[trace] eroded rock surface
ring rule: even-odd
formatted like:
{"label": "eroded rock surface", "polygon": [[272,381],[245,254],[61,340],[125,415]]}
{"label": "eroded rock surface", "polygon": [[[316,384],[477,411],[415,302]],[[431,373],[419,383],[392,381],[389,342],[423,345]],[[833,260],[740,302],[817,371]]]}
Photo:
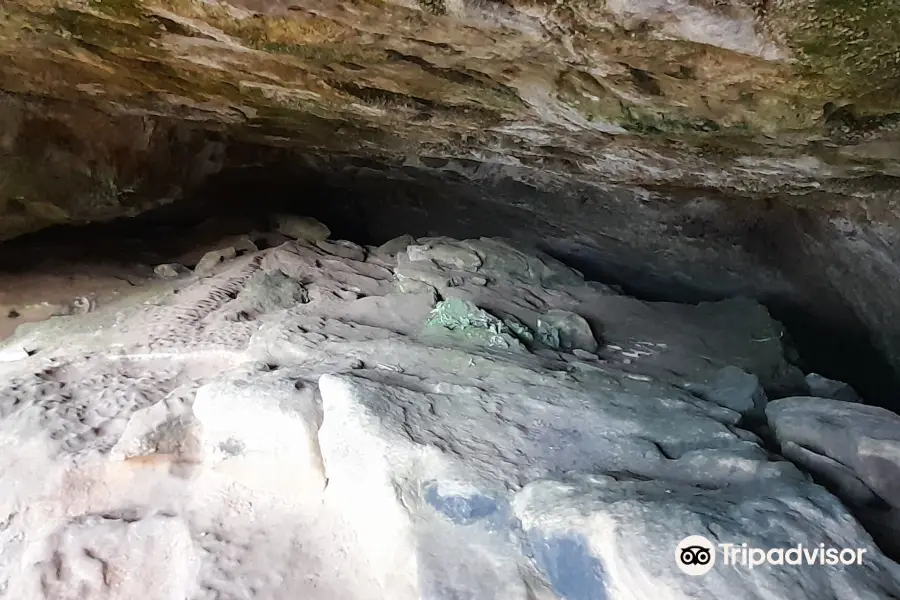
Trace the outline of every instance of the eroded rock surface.
{"label": "eroded rock surface", "polygon": [[[817,471],[816,463],[833,463],[833,471],[843,467],[849,477],[856,477],[876,496],[897,508],[900,496],[900,426],[900,417],[886,409],[824,398],[807,397],[803,398],[786,398],[775,401],[766,410],[770,424],[786,455],[797,454],[798,463],[808,461],[809,470]],[[828,469],[822,468],[822,475],[828,480]]]}
{"label": "eroded rock surface", "polygon": [[[642,302],[594,282],[547,256],[501,239],[401,239],[380,248],[300,240],[225,260],[210,273],[183,275],[86,314],[23,326],[0,349],[0,591],[15,599],[134,598],[136,581],[158,582],[147,598],[465,599],[570,600],[669,598],[880,599],[900,595],[900,567],[886,557],[840,501],[792,463],[768,451],[743,417],[807,382],[784,358],[780,327],[757,302],[742,300],[687,305]],[[842,566],[717,567],[703,578],[684,575],[673,560],[677,543],[689,535],[704,535],[721,543],[864,548],[863,564]],[[771,402],[766,410],[779,439],[800,439],[778,416],[844,404],[818,398],[792,398]],[[874,493],[896,499],[890,478],[875,464],[855,475]],[[864,420],[848,418],[847,435],[882,441],[865,426],[869,407],[848,403]],[[822,440],[814,449],[855,469],[860,455],[839,456]]]}

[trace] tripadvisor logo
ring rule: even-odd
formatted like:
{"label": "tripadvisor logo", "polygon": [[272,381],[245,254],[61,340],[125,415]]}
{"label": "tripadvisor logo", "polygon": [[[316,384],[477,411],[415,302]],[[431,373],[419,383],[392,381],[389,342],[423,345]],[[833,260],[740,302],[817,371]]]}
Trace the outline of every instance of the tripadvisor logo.
{"label": "tripadvisor logo", "polygon": [[681,541],[676,548],[675,554],[677,566],[685,573],[693,576],[702,575],[710,571],[716,562],[716,554],[714,546],[709,540],[702,536],[689,536]]}
{"label": "tripadvisor logo", "polygon": [[746,543],[739,544],[727,543],[714,544],[704,536],[689,536],[679,543],[675,551],[676,564],[682,572],[693,576],[702,575],[710,571],[716,563],[717,556],[721,556],[721,563],[726,566],[739,566],[751,569],[764,565],[861,565],[866,549],[860,548],[842,548],[828,547],[823,544],[808,547],[801,544],[787,548],[770,548],[766,549],[751,547]]}

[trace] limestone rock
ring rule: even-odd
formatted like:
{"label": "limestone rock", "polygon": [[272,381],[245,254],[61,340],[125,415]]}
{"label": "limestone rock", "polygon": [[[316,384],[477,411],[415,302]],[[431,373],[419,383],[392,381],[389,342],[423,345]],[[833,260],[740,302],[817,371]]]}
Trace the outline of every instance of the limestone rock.
{"label": "limestone rock", "polygon": [[447,243],[433,242],[426,245],[410,245],[406,250],[409,260],[414,262],[427,261],[432,261],[438,266],[461,271],[477,271],[483,262],[480,256],[474,251],[455,243]]}
{"label": "limestone rock", "polygon": [[[139,597],[149,600],[167,600],[192,594],[200,565],[189,527],[180,517],[170,515],[100,514],[78,515],[49,533],[43,540],[30,544],[25,553],[26,560],[11,583],[11,592],[18,598],[54,597],[58,598],[93,597],[120,600]],[[73,594],[73,586],[80,591]]]}
{"label": "limestone rock", "polygon": [[200,260],[194,268],[194,272],[199,275],[208,275],[214,272],[223,262],[235,258],[237,254],[234,247],[229,247],[218,250],[214,250],[206,253]]}
{"label": "limestone rock", "polygon": [[757,376],[746,372],[737,367],[729,366],[717,371],[710,380],[702,384],[688,385],[689,389],[701,394],[705,398],[710,401],[756,419],[763,419],[765,415],[765,409],[767,401],[766,393],[762,387]]}
{"label": "limestone rock", "polygon": [[854,389],[846,383],[830,379],[815,373],[808,373],[805,378],[811,396],[829,398],[846,402],[861,402],[860,398]]}
{"label": "limestone rock", "polygon": [[346,241],[330,241],[320,240],[316,242],[317,246],[328,253],[341,258],[345,258],[349,260],[362,261],[366,260],[366,252],[364,248],[352,242]]}
{"label": "limestone rock", "polygon": [[[700,494],[691,488],[652,482],[619,481],[597,476],[568,483],[547,481],[530,484],[513,499],[513,511],[523,525],[525,546],[559,598],[622,600],[654,597],[664,588],[666,598],[680,599],[730,597],[749,600],[771,596],[787,598],[878,598],[898,593],[897,565],[882,557],[873,542],[836,499],[812,484],[787,486],[779,482],[764,483],[752,490],[742,486]],[[856,548],[863,550],[862,564],[831,568],[824,566],[785,566],[757,567],[755,573],[745,565],[725,564],[724,544],[764,549],[797,547]],[[691,535],[704,536],[716,554],[710,571],[701,576],[689,576],[678,570],[674,555],[680,542]],[[808,519],[802,531],[795,528],[798,511]],[[811,576],[813,569],[830,572],[826,577]],[[797,576],[799,569],[811,575]]]}
{"label": "limestone rock", "polygon": [[877,497],[873,491],[849,468],[827,456],[817,453],[791,441],[785,441],[780,444],[782,455],[807,471],[816,475],[818,481],[830,489],[837,496],[854,507],[863,507],[876,503]]}
{"label": "limestone rock", "polygon": [[20,346],[14,346],[0,348],[0,363],[17,361],[25,359],[30,356],[26,349]]}
{"label": "limestone rock", "polygon": [[[414,245],[470,251],[483,262],[473,273],[464,261],[412,260],[404,251],[392,262],[376,251],[357,261],[351,245],[294,241],[231,259],[203,277],[186,278],[176,290],[159,282],[112,307],[22,327],[0,350],[28,349],[29,358],[0,364],[0,589],[18,600],[95,597],[310,599],[627,600],[638,598],[885,598],[897,594],[900,567],[886,558],[831,492],[874,512],[895,495],[892,451],[896,418],[862,405],[817,398],[777,400],[767,410],[786,458],[773,454],[746,427],[743,410],[757,399],[759,386],[776,387],[795,378],[784,359],[780,325],[759,304],[746,300],[683,305],[640,301],[584,279],[577,271],[509,241],[435,238]],[[694,533],[727,543],[834,545],[866,549],[862,566],[736,569],[716,565],[704,578],[681,575],[674,560],[678,541]],[[560,348],[550,350],[536,339],[539,319],[555,314]],[[726,400],[684,389],[684,381],[710,383]],[[869,517],[865,525],[888,542],[896,529]],[[586,333],[604,340],[594,352],[563,345],[590,345]],[[439,289],[422,282],[431,277],[459,283]],[[396,290],[407,281],[422,284],[420,294]],[[473,274],[491,280],[487,287],[471,280]],[[808,470],[829,489],[811,483]]]}
{"label": "limestone rock", "polygon": [[379,246],[377,250],[382,254],[393,257],[400,253],[405,253],[408,247],[417,243],[415,238],[410,235],[406,234],[392,239]]}
{"label": "limestone rock", "polygon": [[326,240],[330,237],[331,233],[328,227],[311,217],[292,215],[278,215],[275,220],[275,230],[280,233],[294,239],[312,242],[317,242]]}
{"label": "limestone rock", "polygon": [[198,460],[199,456],[195,427],[188,407],[176,398],[168,398],[153,405],[135,412],[130,418],[119,440],[109,453],[109,458],[113,460],[124,460],[156,454],[169,456],[186,461]]}
{"label": "limestone rock", "polygon": [[187,267],[177,263],[166,263],[155,266],[154,273],[159,277],[165,279],[172,279],[180,277],[191,272]]}
{"label": "limestone rock", "polygon": [[[809,452],[824,456],[837,463],[865,484],[873,492],[892,506],[900,506],[900,416],[882,408],[822,398],[804,397],[782,398],[770,403],[766,410],[768,421],[780,444],[794,444]],[[815,469],[817,473],[828,481],[831,469]],[[803,463],[812,471],[815,466],[813,461],[807,460]],[[850,499],[855,500],[858,494]]]}
{"label": "limestone rock", "polygon": [[235,248],[237,254],[240,255],[248,253],[254,253],[259,251],[259,248],[249,235],[241,235],[229,240],[229,245]]}
{"label": "limestone rock", "polygon": [[305,286],[298,281],[287,276],[283,271],[276,270],[271,272],[263,272],[257,273],[246,282],[236,298],[237,304],[236,309],[249,317],[295,306],[309,301],[309,295]]}
{"label": "limestone rock", "polygon": [[584,318],[572,312],[557,309],[546,312],[537,320],[537,339],[550,347],[568,350],[580,349],[589,352],[595,352],[598,346],[590,326]]}
{"label": "limestone rock", "polygon": [[199,389],[192,410],[202,428],[202,441],[208,460],[218,469],[246,485],[277,493],[314,494],[323,489],[325,480],[317,433],[320,418],[314,388],[276,377],[251,381],[244,379],[210,384]]}

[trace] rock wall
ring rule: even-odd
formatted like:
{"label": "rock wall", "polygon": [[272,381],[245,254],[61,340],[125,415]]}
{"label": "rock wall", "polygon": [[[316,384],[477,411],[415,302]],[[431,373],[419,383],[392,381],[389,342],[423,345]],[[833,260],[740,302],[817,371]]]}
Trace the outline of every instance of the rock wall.
{"label": "rock wall", "polygon": [[[229,165],[264,164],[268,155],[286,152],[323,159],[326,172],[349,159],[414,178],[444,186],[448,178],[491,187],[490,199],[547,224],[539,233],[567,254],[582,253],[614,278],[638,288],[677,288],[681,297],[714,297],[742,293],[840,324],[839,328],[871,339],[894,370],[900,365],[897,260],[900,91],[896,85],[900,44],[893,1],[789,0],[546,2],[527,0],[276,1],[272,0],[32,0],[5,2],[0,23],[0,168],[0,240],[60,222],[82,222],[134,214],[190,194],[207,175]],[[452,202],[465,204],[458,184]]]}

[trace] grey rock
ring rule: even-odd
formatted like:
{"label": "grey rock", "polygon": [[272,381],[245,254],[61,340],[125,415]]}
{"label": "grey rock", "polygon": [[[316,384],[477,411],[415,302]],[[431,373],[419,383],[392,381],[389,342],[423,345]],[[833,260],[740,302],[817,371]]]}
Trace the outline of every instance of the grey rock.
{"label": "grey rock", "polygon": [[606,600],[610,597],[607,588],[607,577],[602,562],[590,552],[588,540],[579,532],[548,535],[535,527],[527,531],[528,550],[538,567],[546,576],[553,591],[561,598],[576,600]]}
{"label": "grey rock", "polygon": [[542,343],[553,348],[568,350],[579,349],[588,352],[596,352],[598,345],[590,326],[584,318],[577,314],[563,310],[554,309],[546,312],[537,320],[537,339]]}
{"label": "grey rock", "polygon": [[221,249],[207,252],[200,260],[194,268],[194,273],[201,275],[208,275],[214,272],[219,268],[221,264],[228,260],[234,259],[237,255],[236,251],[234,247],[228,247]]}
{"label": "grey rock", "polygon": [[815,474],[818,481],[824,485],[843,500],[853,506],[865,506],[876,501],[877,496],[855,475],[851,469],[834,460],[805,448],[793,442],[787,441],[781,444],[781,452],[784,457],[801,466],[805,471]]}
{"label": "grey rock", "polygon": [[404,293],[422,293],[435,291],[435,286],[428,282],[407,278],[397,278],[397,289]]}
{"label": "grey rock", "polygon": [[331,233],[328,227],[312,217],[283,214],[275,217],[274,227],[276,232],[289,237],[293,239],[314,242],[326,240],[330,237]]}
{"label": "grey rock", "polygon": [[[9,483],[3,500],[21,514],[0,517],[0,567],[30,581],[27,594],[11,581],[9,597],[42,599],[44,579],[57,589],[56,551],[70,551],[82,589],[103,590],[103,570],[72,537],[50,544],[35,564],[31,548],[50,528],[98,509],[105,516],[137,505],[187,521],[184,536],[152,538],[154,548],[188,548],[177,556],[186,580],[165,596],[182,598],[225,580],[233,597],[490,600],[762,598],[866,600],[896,595],[900,575],[836,498],[790,462],[768,452],[759,437],[742,428],[742,410],[755,403],[758,386],[780,386],[795,376],[785,366],[779,326],[758,303],[745,300],[686,305],[643,302],[585,282],[579,273],[510,242],[434,238],[418,245],[473,252],[483,262],[474,273],[466,261],[411,260],[407,251],[391,262],[373,251],[364,262],[335,254],[353,246],[291,242],[222,264],[207,277],[187,279],[177,292],[154,290],[117,309],[36,324],[2,346],[27,348],[36,355],[0,365],[0,478]],[[782,452],[843,497],[880,509],[868,499],[890,493],[892,439],[866,426],[867,435],[784,440]],[[685,577],[673,564],[675,545],[689,533],[756,545],[822,544],[866,548],[866,563],[850,567],[721,569],[699,578]],[[550,314],[560,318],[543,331],[559,349],[605,341],[602,349],[561,352],[534,342],[539,320]],[[171,580],[148,550],[146,560],[120,563],[150,580]],[[719,402],[679,387],[685,380],[713,384],[709,391],[732,390]],[[174,477],[169,463],[196,443],[195,465]],[[841,414],[828,413],[842,436],[854,429]],[[819,429],[816,418],[804,417],[796,425]],[[407,283],[423,293],[397,292]]]}
{"label": "grey rock", "polygon": [[[898,592],[897,565],[885,557],[837,499],[813,484],[791,485],[773,481],[753,487],[742,486],[698,493],[696,489],[653,482],[633,482],[594,477],[565,483],[546,481],[529,484],[514,498],[513,508],[537,563],[558,597],[581,600],[651,598],[663,591],[666,598],[732,598],[754,600],[767,597],[790,598],[885,598]],[[764,549],[797,547],[863,548],[862,564],[843,567],[783,565],[750,569],[746,566],[726,564],[722,544]],[[692,534],[709,539],[716,558],[710,571],[702,576],[688,576],[680,571],[676,562],[676,548],[681,541]],[[796,514],[806,515],[805,528],[796,528]]]}
{"label": "grey rock", "polygon": [[702,384],[689,385],[688,388],[700,394],[709,401],[731,409],[744,415],[759,419],[764,418],[767,396],[759,381],[758,377],[734,366],[727,366],[716,372],[710,380]]}
{"label": "grey rock", "polygon": [[236,298],[238,305],[235,310],[243,311],[251,316],[262,313],[266,313],[308,302],[308,294],[304,285],[295,279],[288,277],[281,270],[270,272],[262,272],[256,274],[248,280]]}
{"label": "grey rock", "polygon": [[[884,501],[896,507],[900,506],[900,416],[883,408],[822,398],[804,397],[790,397],[774,401],[766,408],[766,416],[777,440],[783,445],[793,443],[810,453],[821,455],[837,463],[849,471]],[[836,470],[819,468],[816,472],[826,479]],[[811,470],[815,465],[808,459],[806,464]]]}
{"label": "grey rock", "polygon": [[131,458],[148,456],[154,454],[171,455],[186,461],[197,460],[200,456],[199,440],[196,430],[196,425],[186,404],[177,396],[172,396],[144,409],[135,412],[129,420],[119,440],[109,453],[109,458],[113,460],[125,460]]}
{"label": "grey rock", "polygon": [[805,380],[809,388],[809,395],[817,397],[829,398],[846,402],[861,402],[862,400],[854,389],[848,384],[827,378],[821,375],[814,373],[810,373],[806,375]]}
{"label": "grey rock", "polygon": [[380,253],[389,256],[393,256],[406,251],[408,246],[417,244],[416,239],[410,235],[406,234],[392,239],[379,246],[377,250]]}
{"label": "grey rock", "polygon": [[409,260],[413,262],[432,261],[438,266],[446,268],[469,272],[477,271],[483,262],[478,253],[457,243],[444,243],[432,242],[426,245],[411,245],[406,250]]}
{"label": "grey rock", "polygon": [[316,246],[332,255],[350,260],[359,261],[366,261],[366,250],[361,246],[352,242],[342,240],[338,241],[330,241],[320,240],[316,242]]}
{"label": "grey rock", "polygon": [[165,279],[174,279],[190,273],[190,269],[178,263],[165,263],[156,266],[154,269],[154,273],[159,277]]}

